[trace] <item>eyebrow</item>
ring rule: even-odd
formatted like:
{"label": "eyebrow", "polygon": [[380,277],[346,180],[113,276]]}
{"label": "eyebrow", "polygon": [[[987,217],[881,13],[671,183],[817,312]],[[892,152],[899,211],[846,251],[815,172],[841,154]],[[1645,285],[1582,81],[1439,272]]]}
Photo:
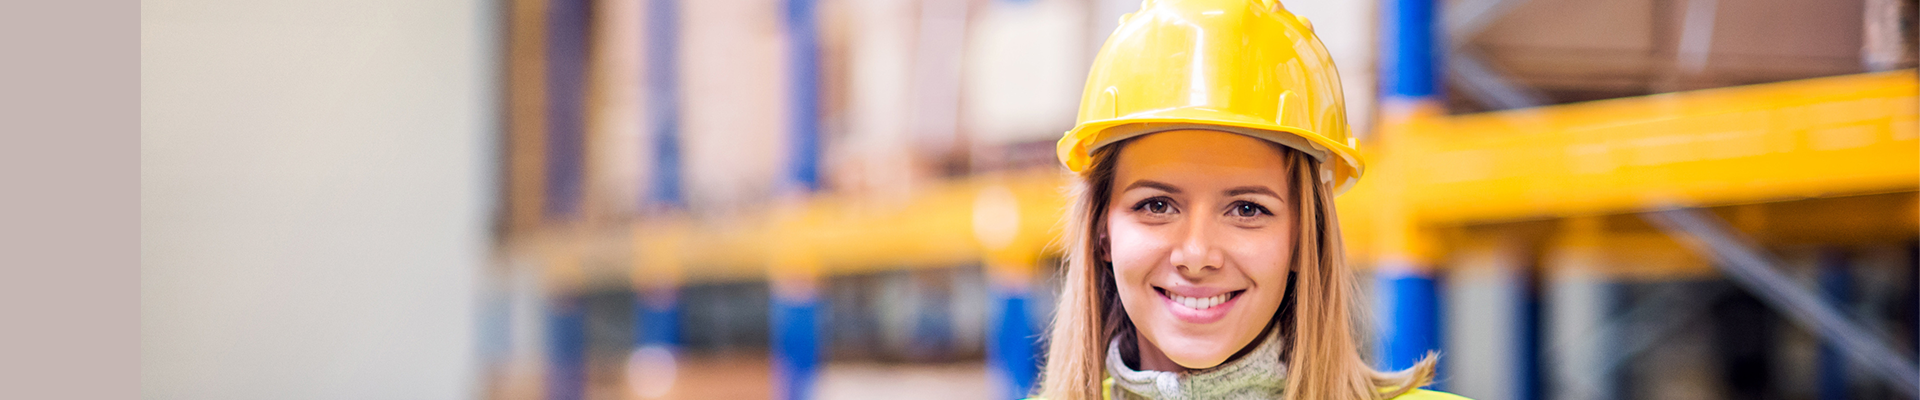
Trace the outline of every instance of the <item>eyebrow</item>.
{"label": "eyebrow", "polygon": [[1230,197],[1247,194],[1258,194],[1265,195],[1277,198],[1284,198],[1272,190],[1264,186],[1242,186],[1228,189],[1224,192],[1226,196]]}
{"label": "eyebrow", "polygon": [[1121,191],[1131,191],[1136,188],[1145,187],[1159,190],[1173,194],[1179,194],[1183,192],[1176,186],[1166,183],[1149,180],[1139,180],[1134,182]]}

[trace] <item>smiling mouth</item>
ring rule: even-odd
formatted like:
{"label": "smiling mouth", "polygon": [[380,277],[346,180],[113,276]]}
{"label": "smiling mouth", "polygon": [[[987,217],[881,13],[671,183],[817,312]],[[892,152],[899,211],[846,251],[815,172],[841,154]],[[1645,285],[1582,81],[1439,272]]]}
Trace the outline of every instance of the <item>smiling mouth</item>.
{"label": "smiling mouth", "polygon": [[1227,302],[1245,292],[1245,290],[1239,290],[1208,297],[1189,297],[1171,293],[1162,288],[1154,287],[1157,292],[1176,303],[1191,309],[1198,310],[1205,310],[1218,306]]}

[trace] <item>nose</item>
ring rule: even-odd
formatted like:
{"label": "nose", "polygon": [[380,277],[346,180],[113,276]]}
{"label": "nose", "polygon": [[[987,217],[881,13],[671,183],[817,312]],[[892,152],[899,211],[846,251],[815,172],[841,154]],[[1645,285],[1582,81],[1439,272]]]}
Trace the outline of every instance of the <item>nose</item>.
{"label": "nose", "polygon": [[1224,257],[1213,237],[1213,225],[1200,221],[1189,221],[1183,238],[1180,244],[1173,249],[1170,256],[1170,261],[1182,274],[1197,274],[1219,270],[1222,266]]}

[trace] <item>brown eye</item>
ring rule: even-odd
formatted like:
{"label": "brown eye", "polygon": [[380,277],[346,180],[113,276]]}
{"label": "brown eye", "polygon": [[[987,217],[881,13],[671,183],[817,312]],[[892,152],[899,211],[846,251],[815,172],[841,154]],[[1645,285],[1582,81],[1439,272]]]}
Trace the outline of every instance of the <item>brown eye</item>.
{"label": "brown eye", "polygon": [[1170,211],[1170,206],[1167,202],[1159,200],[1150,200],[1144,204],[1144,209],[1150,213],[1163,214]]}
{"label": "brown eye", "polygon": [[1240,202],[1234,206],[1230,212],[1234,217],[1250,218],[1265,215],[1272,215],[1265,207],[1249,202]]}
{"label": "brown eye", "polygon": [[1137,212],[1144,212],[1150,214],[1162,215],[1174,213],[1170,200],[1160,197],[1143,200],[1132,208]]}

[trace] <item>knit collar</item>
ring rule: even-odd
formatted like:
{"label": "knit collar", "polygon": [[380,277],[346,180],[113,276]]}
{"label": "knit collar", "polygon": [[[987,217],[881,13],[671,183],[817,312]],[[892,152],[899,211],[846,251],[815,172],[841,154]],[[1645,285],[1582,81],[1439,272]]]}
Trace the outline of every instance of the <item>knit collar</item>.
{"label": "knit collar", "polygon": [[1238,359],[1209,369],[1178,373],[1161,371],[1135,371],[1126,364],[1119,350],[1119,340],[1132,338],[1115,338],[1110,342],[1106,361],[1108,373],[1113,379],[1112,395],[1114,400],[1129,399],[1172,400],[1207,399],[1279,399],[1285,385],[1284,378],[1286,367],[1280,358],[1283,345],[1276,328],[1251,352]]}

